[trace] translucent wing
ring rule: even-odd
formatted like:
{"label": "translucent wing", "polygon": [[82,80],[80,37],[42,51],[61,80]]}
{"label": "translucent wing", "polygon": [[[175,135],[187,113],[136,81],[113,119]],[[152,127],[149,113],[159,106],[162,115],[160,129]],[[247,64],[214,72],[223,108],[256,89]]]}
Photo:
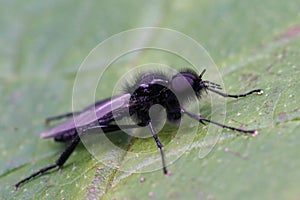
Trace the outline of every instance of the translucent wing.
{"label": "translucent wing", "polygon": [[75,131],[76,128],[83,127],[96,122],[112,111],[123,108],[127,107],[130,96],[130,94],[123,94],[123,95],[107,99],[97,102],[93,105],[88,107],[81,112],[81,113],[76,116],[65,121],[58,125],[53,127],[45,132],[41,133],[41,138],[47,138],[54,137],[65,134],[69,134]]}

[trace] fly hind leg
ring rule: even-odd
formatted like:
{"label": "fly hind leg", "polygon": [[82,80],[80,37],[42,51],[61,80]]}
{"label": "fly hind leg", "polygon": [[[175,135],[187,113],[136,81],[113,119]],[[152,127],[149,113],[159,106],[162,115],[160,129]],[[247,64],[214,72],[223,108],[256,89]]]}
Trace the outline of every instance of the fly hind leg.
{"label": "fly hind leg", "polygon": [[20,186],[22,184],[33,178],[50,170],[54,168],[59,167],[59,168],[63,166],[63,165],[68,159],[72,153],[79,142],[80,141],[80,137],[77,135],[72,141],[66,148],[60,156],[56,161],[54,164],[48,166],[41,169],[27,177],[15,184],[15,189],[18,189]]}

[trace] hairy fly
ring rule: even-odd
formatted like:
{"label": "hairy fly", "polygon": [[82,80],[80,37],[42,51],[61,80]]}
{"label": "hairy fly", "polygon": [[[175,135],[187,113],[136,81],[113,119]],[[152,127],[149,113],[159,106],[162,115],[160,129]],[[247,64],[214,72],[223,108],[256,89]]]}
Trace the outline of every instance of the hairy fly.
{"label": "hairy fly", "polygon": [[[20,185],[27,181],[56,167],[61,168],[68,159],[80,141],[78,130],[88,131],[90,129],[101,129],[105,133],[126,129],[136,128],[140,126],[147,126],[150,130],[159,150],[161,155],[163,172],[166,174],[167,172],[164,155],[163,146],[158,137],[156,132],[153,127],[153,124],[149,115],[149,110],[153,105],[158,104],[165,108],[167,120],[171,122],[175,122],[179,120],[185,115],[198,121],[203,124],[210,123],[231,130],[247,134],[256,135],[258,130],[247,130],[225,125],[190,112],[183,108],[178,99],[175,93],[180,95],[184,101],[189,99],[192,94],[200,99],[203,93],[209,91],[225,97],[235,98],[244,97],[254,93],[262,94],[264,90],[258,89],[252,90],[246,93],[240,94],[227,94],[222,92],[220,85],[202,79],[205,72],[204,69],[200,75],[191,70],[184,70],[169,78],[162,73],[157,72],[141,74],[134,84],[127,86],[127,91],[122,95],[99,101],[80,112],[68,113],[58,116],[49,118],[45,121],[48,123],[54,120],[65,118],[69,119],[41,134],[41,138],[54,138],[55,141],[70,142],[55,163],[41,169],[15,184],[15,188],[19,188]],[[129,109],[129,114],[136,123],[127,125],[115,125],[116,118],[120,119],[125,116],[123,112]],[[192,93],[188,92],[188,88],[192,88]],[[112,110],[112,104],[116,105]],[[129,98],[129,102],[124,100]]]}

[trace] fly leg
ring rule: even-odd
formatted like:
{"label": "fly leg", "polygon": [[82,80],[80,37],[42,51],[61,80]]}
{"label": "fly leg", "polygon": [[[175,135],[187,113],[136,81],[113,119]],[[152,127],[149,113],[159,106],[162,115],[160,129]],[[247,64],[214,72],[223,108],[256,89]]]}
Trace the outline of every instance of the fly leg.
{"label": "fly leg", "polygon": [[246,130],[230,126],[225,125],[218,122],[213,121],[209,119],[204,118],[199,115],[197,115],[193,113],[187,111],[183,109],[182,108],[182,113],[187,115],[192,118],[193,118],[200,122],[206,122],[214,124],[223,128],[244,133],[248,133],[252,135],[252,136],[256,136],[258,133],[258,131],[256,130]]}
{"label": "fly leg", "polygon": [[[80,140],[80,137],[77,133],[72,139],[68,146],[65,149],[61,154],[54,164],[50,165],[46,167],[42,168],[36,172],[27,177],[15,184],[15,189],[18,189],[20,186],[22,184],[37,176],[57,167],[61,168],[68,159],[78,144]],[[95,126],[87,128],[85,128],[81,134],[86,134],[91,130],[97,129],[101,129],[105,133],[114,132],[119,130],[126,129],[138,128],[140,126],[134,125],[118,125],[120,126],[114,125],[101,125],[99,126]],[[64,141],[68,141],[66,140],[61,140]]]}
{"label": "fly leg", "polygon": [[164,153],[162,148],[163,146],[160,141],[156,133],[156,132],[153,127],[151,122],[150,121],[148,125],[150,129],[154,139],[156,143],[158,148],[159,148],[161,155],[162,161],[162,165],[164,174],[167,174],[168,172],[166,168]]}
{"label": "fly leg", "polygon": [[263,94],[263,90],[261,89],[257,89],[250,91],[246,93],[240,94],[231,94],[223,93],[214,89],[208,87],[207,90],[209,90],[224,97],[229,97],[234,98],[245,97],[251,94],[255,93],[259,94]]}
{"label": "fly leg", "polygon": [[60,115],[47,118],[46,117],[45,123],[48,124],[53,121],[59,120],[64,118],[68,118],[72,117],[81,113],[82,112],[71,112],[67,113]]}
{"label": "fly leg", "polygon": [[20,185],[29,180],[52,169],[57,167],[61,168],[66,161],[67,161],[69,157],[72,153],[79,142],[80,140],[80,138],[77,134],[76,138],[75,136],[71,142],[62,153],[58,159],[56,160],[55,164],[50,165],[50,166],[45,167],[32,174],[26,178],[22,180],[15,184],[15,189],[17,189],[21,186]]}

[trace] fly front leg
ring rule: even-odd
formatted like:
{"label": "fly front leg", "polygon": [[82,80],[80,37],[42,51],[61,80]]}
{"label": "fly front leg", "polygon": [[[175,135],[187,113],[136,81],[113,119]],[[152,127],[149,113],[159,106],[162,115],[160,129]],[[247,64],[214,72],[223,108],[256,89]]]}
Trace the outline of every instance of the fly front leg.
{"label": "fly front leg", "polygon": [[224,97],[229,97],[234,98],[245,97],[251,94],[255,93],[259,94],[263,94],[263,90],[261,89],[257,89],[250,91],[246,93],[238,94],[231,94],[223,93],[214,89],[208,87],[207,90],[209,90]]}

